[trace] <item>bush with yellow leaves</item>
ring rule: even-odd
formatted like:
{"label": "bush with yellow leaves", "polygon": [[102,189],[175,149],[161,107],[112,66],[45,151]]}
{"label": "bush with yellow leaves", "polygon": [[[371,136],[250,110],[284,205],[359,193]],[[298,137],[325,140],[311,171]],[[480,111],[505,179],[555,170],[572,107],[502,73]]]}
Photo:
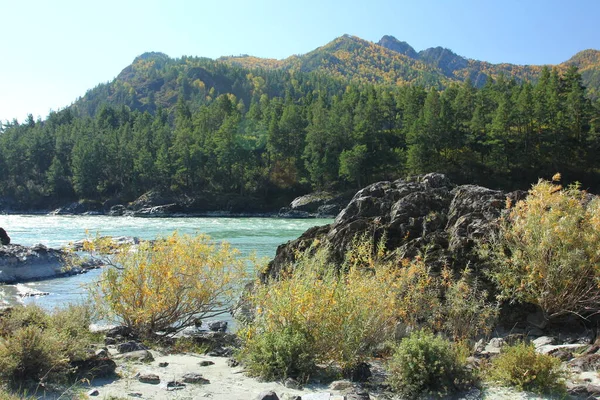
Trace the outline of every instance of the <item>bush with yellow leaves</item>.
{"label": "bush with yellow leaves", "polygon": [[[472,282],[467,274],[455,282],[449,274],[444,277],[434,275],[422,259],[413,260],[399,259],[387,253],[382,245],[376,246],[365,237],[355,241],[342,266],[337,267],[328,262],[326,247],[321,246],[315,251],[309,250],[298,257],[298,262],[278,280],[262,283],[256,282],[251,301],[256,308],[256,315],[253,321],[239,332],[243,345],[238,355],[250,373],[266,379],[276,379],[290,376],[306,378],[317,364],[334,364],[349,372],[395,336],[397,324],[401,322],[408,327],[426,326],[438,330],[447,330],[461,339],[485,331],[495,315],[496,308],[485,302],[486,294],[468,285]],[[480,313],[486,317],[474,318],[474,313]]]}
{"label": "bush with yellow leaves", "polygon": [[[540,180],[529,192],[526,200],[518,202],[511,210],[509,216],[501,221],[498,235],[481,247],[481,254],[493,261],[494,266],[490,275],[504,300],[527,302],[538,305],[548,319],[568,313],[589,314],[600,311],[600,201],[588,195],[575,184],[565,188],[554,182]],[[561,179],[557,173],[556,180]]]}
{"label": "bush with yellow leaves", "polygon": [[143,242],[135,248],[131,246],[116,246],[108,239],[100,239],[86,243],[84,250],[107,255],[105,259],[112,267],[105,269],[97,283],[94,292],[97,303],[120,323],[132,328],[135,333],[142,336],[149,336],[160,332],[165,333],[175,332],[193,324],[196,318],[211,318],[229,311],[230,306],[238,294],[246,276],[247,260],[239,256],[239,252],[225,243],[215,244],[206,234],[194,237],[175,233],[168,237],[151,242]]}
{"label": "bush with yellow leaves", "polygon": [[322,247],[315,252],[308,251],[299,257],[297,264],[282,279],[262,284],[257,282],[251,299],[257,310],[254,320],[238,333],[244,344],[237,357],[244,362],[249,373],[267,379],[275,379],[290,376],[305,379],[311,374],[316,363],[335,363],[344,368],[350,368],[358,363],[377,346],[393,336],[397,315],[396,276],[399,270],[383,264],[374,262],[373,247],[363,241],[347,256],[348,261],[341,271],[327,262],[327,248]]}

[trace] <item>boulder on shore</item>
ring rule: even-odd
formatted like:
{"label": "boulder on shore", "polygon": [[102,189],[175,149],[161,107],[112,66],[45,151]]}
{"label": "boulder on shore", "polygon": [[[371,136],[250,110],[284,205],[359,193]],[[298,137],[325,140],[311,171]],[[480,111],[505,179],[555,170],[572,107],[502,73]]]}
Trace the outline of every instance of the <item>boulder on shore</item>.
{"label": "boulder on shore", "polygon": [[505,207],[506,199],[510,198],[513,203],[525,197],[525,192],[506,193],[474,185],[455,186],[444,174],[431,173],[404,179],[374,183],[358,191],[349,203],[337,216],[332,224],[311,228],[298,238],[278,247],[276,255],[260,278],[277,277],[282,268],[294,261],[297,254],[314,244],[330,245],[332,262],[340,264],[357,236],[364,234],[377,240],[385,238],[387,248],[407,259],[423,253],[437,266],[448,265],[458,270],[477,260],[473,250],[476,240],[488,234]]}

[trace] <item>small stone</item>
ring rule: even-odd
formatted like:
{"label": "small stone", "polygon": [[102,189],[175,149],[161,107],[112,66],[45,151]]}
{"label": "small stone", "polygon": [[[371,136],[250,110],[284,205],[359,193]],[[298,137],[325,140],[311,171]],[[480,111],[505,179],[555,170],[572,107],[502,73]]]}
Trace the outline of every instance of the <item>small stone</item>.
{"label": "small stone", "polygon": [[565,349],[559,349],[554,352],[551,355],[561,360],[562,361],[569,361],[569,360],[573,359],[573,354],[572,352]]}
{"label": "small stone", "polygon": [[541,336],[536,339],[532,342],[536,348],[547,345],[551,345],[555,344],[556,340],[555,338],[548,336]]}
{"label": "small stone", "polygon": [[232,350],[229,348],[220,347],[216,347],[211,351],[207,353],[208,356],[215,357],[230,357],[232,354]]}
{"label": "small stone", "polygon": [[473,352],[476,353],[481,353],[485,348],[485,344],[484,339],[479,339],[475,344],[473,348]]}
{"label": "small stone", "polygon": [[500,338],[492,338],[485,347],[484,351],[481,353],[496,354],[500,353],[502,347],[503,347],[505,343],[504,339]]}
{"label": "small stone", "polygon": [[213,361],[205,360],[200,362],[199,361],[199,366],[205,367],[207,366],[214,365],[214,362]]}
{"label": "small stone", "polygon": [[365,392],[361,392],[363,393],[352,393],[345,396],[345,400],[369,400],[371,399],[369,394]]}
{"label": "small stone", "polygon": [[217,332],[225,332],[227,329],[228,325],[227,321],[209,321],[207,324],[210,331]]}
{"label": "small stone", "polygon": [[330,384],[329,389],[339,391],[351,388],[352,388],[353,384],[349,381],[341,380],[337,381],[335,381]]}
{"label": "small stone", "polygon": [[98,390],[96,389],[92,389],[94,390],[91,390],[87,393],[89,397],[90,396],[98,396],[100,394]]}
{"label": "small stone", "polygon": [[160,383],[160,379],[158,375],[150,373],[143,373],[138,376],[138,381],[142,383],[153,384],[158,384]]}
{"label": "small stone", "polygon": [[142,393],[136,392],[132,392],[127,394],[129,395],[127,396],[133,397],[140,398],[144,395]]}
{"label": "small stone", "polygon": [[133,341],[129,341],[129,342],[122,343],[118,345],[117,346],[117,351],[120,353],[125,353],[142,350],[148,350],[147,347],[142,344],[138,342]]}
{"label": "small stone", "polygon": [[231,358],[227,360],[227,365],[232,368],[239,366],[239,362],[236,360],[232,358]]}
{"label": "small stone", "polygon": [[131,361],[150,362],[154,361],[154,358],[151,353],[147,350],[141,350],[120,354],[118,354],[113,357],[115,359],[119,359],[127,361]]}
{"label": "small stone", "polygon": [[256,400],[279,400],[279,398],[275,392],[271,391],[263,391],[265,392],[261,392],[255,399]]}
{"label": "small stone", "polygon": [[115,345],[117,342],[115,338],[111,337],[106,337],[105,340],[105,344],[108,345]]}
{"label": "small stone", "polygon": [[104,348],[97,350],[95,353],[96,357],[101,358],[108,358],[109,356],[108,350],[109,349]]}
{"label": "small stone", "polygon": [[202,376],[201,374],[193,373],[186,373],[186,374],[182,376],[182,378],[183,382],[187,383],[196,384],[210,384],[210,381]]}
{"label": "small stone", "polygon": [[167,362],[159,362],[158,366],[162,368],[164,368],[168,366],[170,364]]}
{"label": "small stone", "polygon": [[177,390],[181,390],[185,388],[187,386],[183,383],[178,381],[169,381],[166,385],[166,390],[171,391]]}
{"label": "small stone", "polygon": [[301,385],[296,379],[288,377],[284,380],[283,385],[287,388],[296,390],[300,390],[301,389]]}

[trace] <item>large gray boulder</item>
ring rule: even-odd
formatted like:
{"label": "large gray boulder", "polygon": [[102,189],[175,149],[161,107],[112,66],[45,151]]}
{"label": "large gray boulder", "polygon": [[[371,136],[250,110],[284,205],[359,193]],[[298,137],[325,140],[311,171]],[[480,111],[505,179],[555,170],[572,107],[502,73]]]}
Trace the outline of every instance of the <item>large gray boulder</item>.
{"label": "large gray boulder", "polygon": [[524,197],[524,192],[505,193],[474,185],[455,186],[444,174],[433,173],[398,180],[374,183],[358,191],[349,203],[337,216],[332,224],[310,229],[298,238],[278,247],[275,257],[260,278],[277,277],[283,267],[293,262],[298,251],[304,251],[315,243],[331,246],[330,258],[334,263],[341,263],[356,236],[365,235],[376,240],[385,237],[386,247],[404,257],[411,258],[419,254],[426,254],[429,261],[435,268],[446,264],[458,270],[477,259],[472,249],[476,241],[494,229],[495,222],[505,208],[507,196],[513,202]]}
{"label": "large gray boulder", "polygon": [[35,246],[31,247],[14,244],[0,246],[0,283],[13,283],[51,278],[63,275],[68,272],[65,262],[66,253],[60,250],[51,249],[39,244]]}
{"label": "large gray boulder", "polygon": [[84,273],[90,270],[100,268],[103,264],[97,260],[91,259],[83,259],[67,251],[49,248],[41,244],[30,246],[26,246],[15,244],[0,245],[0,283],[16,283],[41,280],[67,276]]}

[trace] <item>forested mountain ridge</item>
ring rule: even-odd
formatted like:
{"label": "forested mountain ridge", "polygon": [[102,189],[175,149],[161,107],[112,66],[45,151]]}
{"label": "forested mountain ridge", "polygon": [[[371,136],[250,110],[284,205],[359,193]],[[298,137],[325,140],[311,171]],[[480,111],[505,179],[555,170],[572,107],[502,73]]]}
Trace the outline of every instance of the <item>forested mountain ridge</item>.
{"label": "forested mountain ridge", "polygon": [[[214,60],[198,57],[185,57],[173,59],[162,53],[146,53],[138,57],[111,82],[98,85],[76,101],[73,107],[84,115],[94,115],[101,104],[126,105],[132,109],[154,112],[159,108],[172,109],[180,92],[189,100],[196,102],[204,97],[222,93],[233,93],[248,104],[251,86],[263,83],[255,81],[259,76],[264,80],[268,94],[282,96],[283,87],[270,87],[271,83],[285,76],[292,82],[301,74],[320,76],[322,81],[336,80],[338,86],[344,86],[350,82],[361,84],[367,83],[394,87],[410,85],[417,85],[427,88],[443,89],[454,83],[461,83],[468,79],[476,87],[482,87],[489,78],[496,80],[501,74],[506,79],[514,79],[518,82],[528,81],[535,82],[540,76],[543,66],[528,65],[496,64],[464,58],[445,48],[438,47],[416,52],[407,42],[402,42],[391,36],[384,36],[377,44],[349,35],[344,35],[321,47],[303,55],[295,55],[282,60],[260,58],[246,55],[225,57]],[[585,50],[555,67],[563,74],[569,66],[577,66],[582,74],[582,81],[590,98],[595,99],[600,95],[600,50]],[[250,72],[254,76],[248,79]]]}
{"label": "forested mountain ridge", "polygon": [[441,73],[434,68],[418,60],[354,36],[345,35],[335,39],[327,44],[303,55],[292,56],[284,60],[263,65],[257,64],[256,58],[244,56],[238,57],[222,57],[218,60],[248,68],[262,67],[275,68],[294,71],[309,72],[315,71],[364,83],[373,83],[389,85],[400,85],[415,84],[427,87],[441,88],[449,83]]}
{"label": "forested mountain ridge", "polygon": [[[497,79],[501,73],[508,79],[514,78],[518,81],[534,81],[538,79],[543,67],[539,65],[519,65],[507,63],[493,64],[488,62],[470,59],[458,55],[446,48],[440,47],[430,48],[417,52],[407,43],[388,35],[384,36],[377,44],[349,35],[344,35],[321,47],[304,55],[290,57],[284,60],[269,60],[268,64],[254,57],[245,56],[235,57],[223,57],[219,60],[250,68],[256,67],[299,70],[307,72],[320,71],[364,82],[396,85],[415,84],[438,88],[470,79],[477,88],[483,86],[488,78]],[[571,59],[555,66],[563,73],[572,64],[581,69],[584,85],[588,88],[590,97],[597,98],[600,88],[600,50],[585,50],[574,55]]]}
{"label": "forested mountain ridge", "polygon": [[[478,183],[493,187],[525,188],[540,177],[562,172],[567,181],[579,180],[587,188],[600,189],[600,102],[586,96],[582,78],[575,65],[559,68],[542,67],[535,82],[515,80],[501,74],[477,88],[471,79],[460,83],[414,59],[414,80],[433,79],[436,84],[387,84],[377,78],[373,69],[335,64],[342,53],[349,62],[373,53],[385,58],[392,53],[396,55],[387,72],[392,76],[399,71],[393,63],[412,59],[409,45],[396,43],[399,53],[359,39],[345,36],[307,57],[295,56],[292,61],[302,68],[284,68],[279,60],[260,60],[260,68],[249,69],[235,63],[196,57],[173,59],[159,52],[140,55],[111,82],[97,86],[68,108],[50,114],[46,120],[13,121],[0,127],[0,209],[3,199],[20,208],[38,208],[77,199],[128,202],[150,190],[194,197],[208,193],[256,201],[274,208],[295,196],[315,189],[339,191],[360,187],[370,182],[435,171],[446,173],[456,182]],[[435,50],[418,56],[433,58],[438,51],[448,71],[455,73],[463,63],[448,53]],[[571,61],[592,72],[597,52],[591,51]],[[347,78],[342,71],[373,76],[374,84],[368,79]],[[214,207],[228,208],[226,200]],[[331,67],[311,69],[311,65]]]}

